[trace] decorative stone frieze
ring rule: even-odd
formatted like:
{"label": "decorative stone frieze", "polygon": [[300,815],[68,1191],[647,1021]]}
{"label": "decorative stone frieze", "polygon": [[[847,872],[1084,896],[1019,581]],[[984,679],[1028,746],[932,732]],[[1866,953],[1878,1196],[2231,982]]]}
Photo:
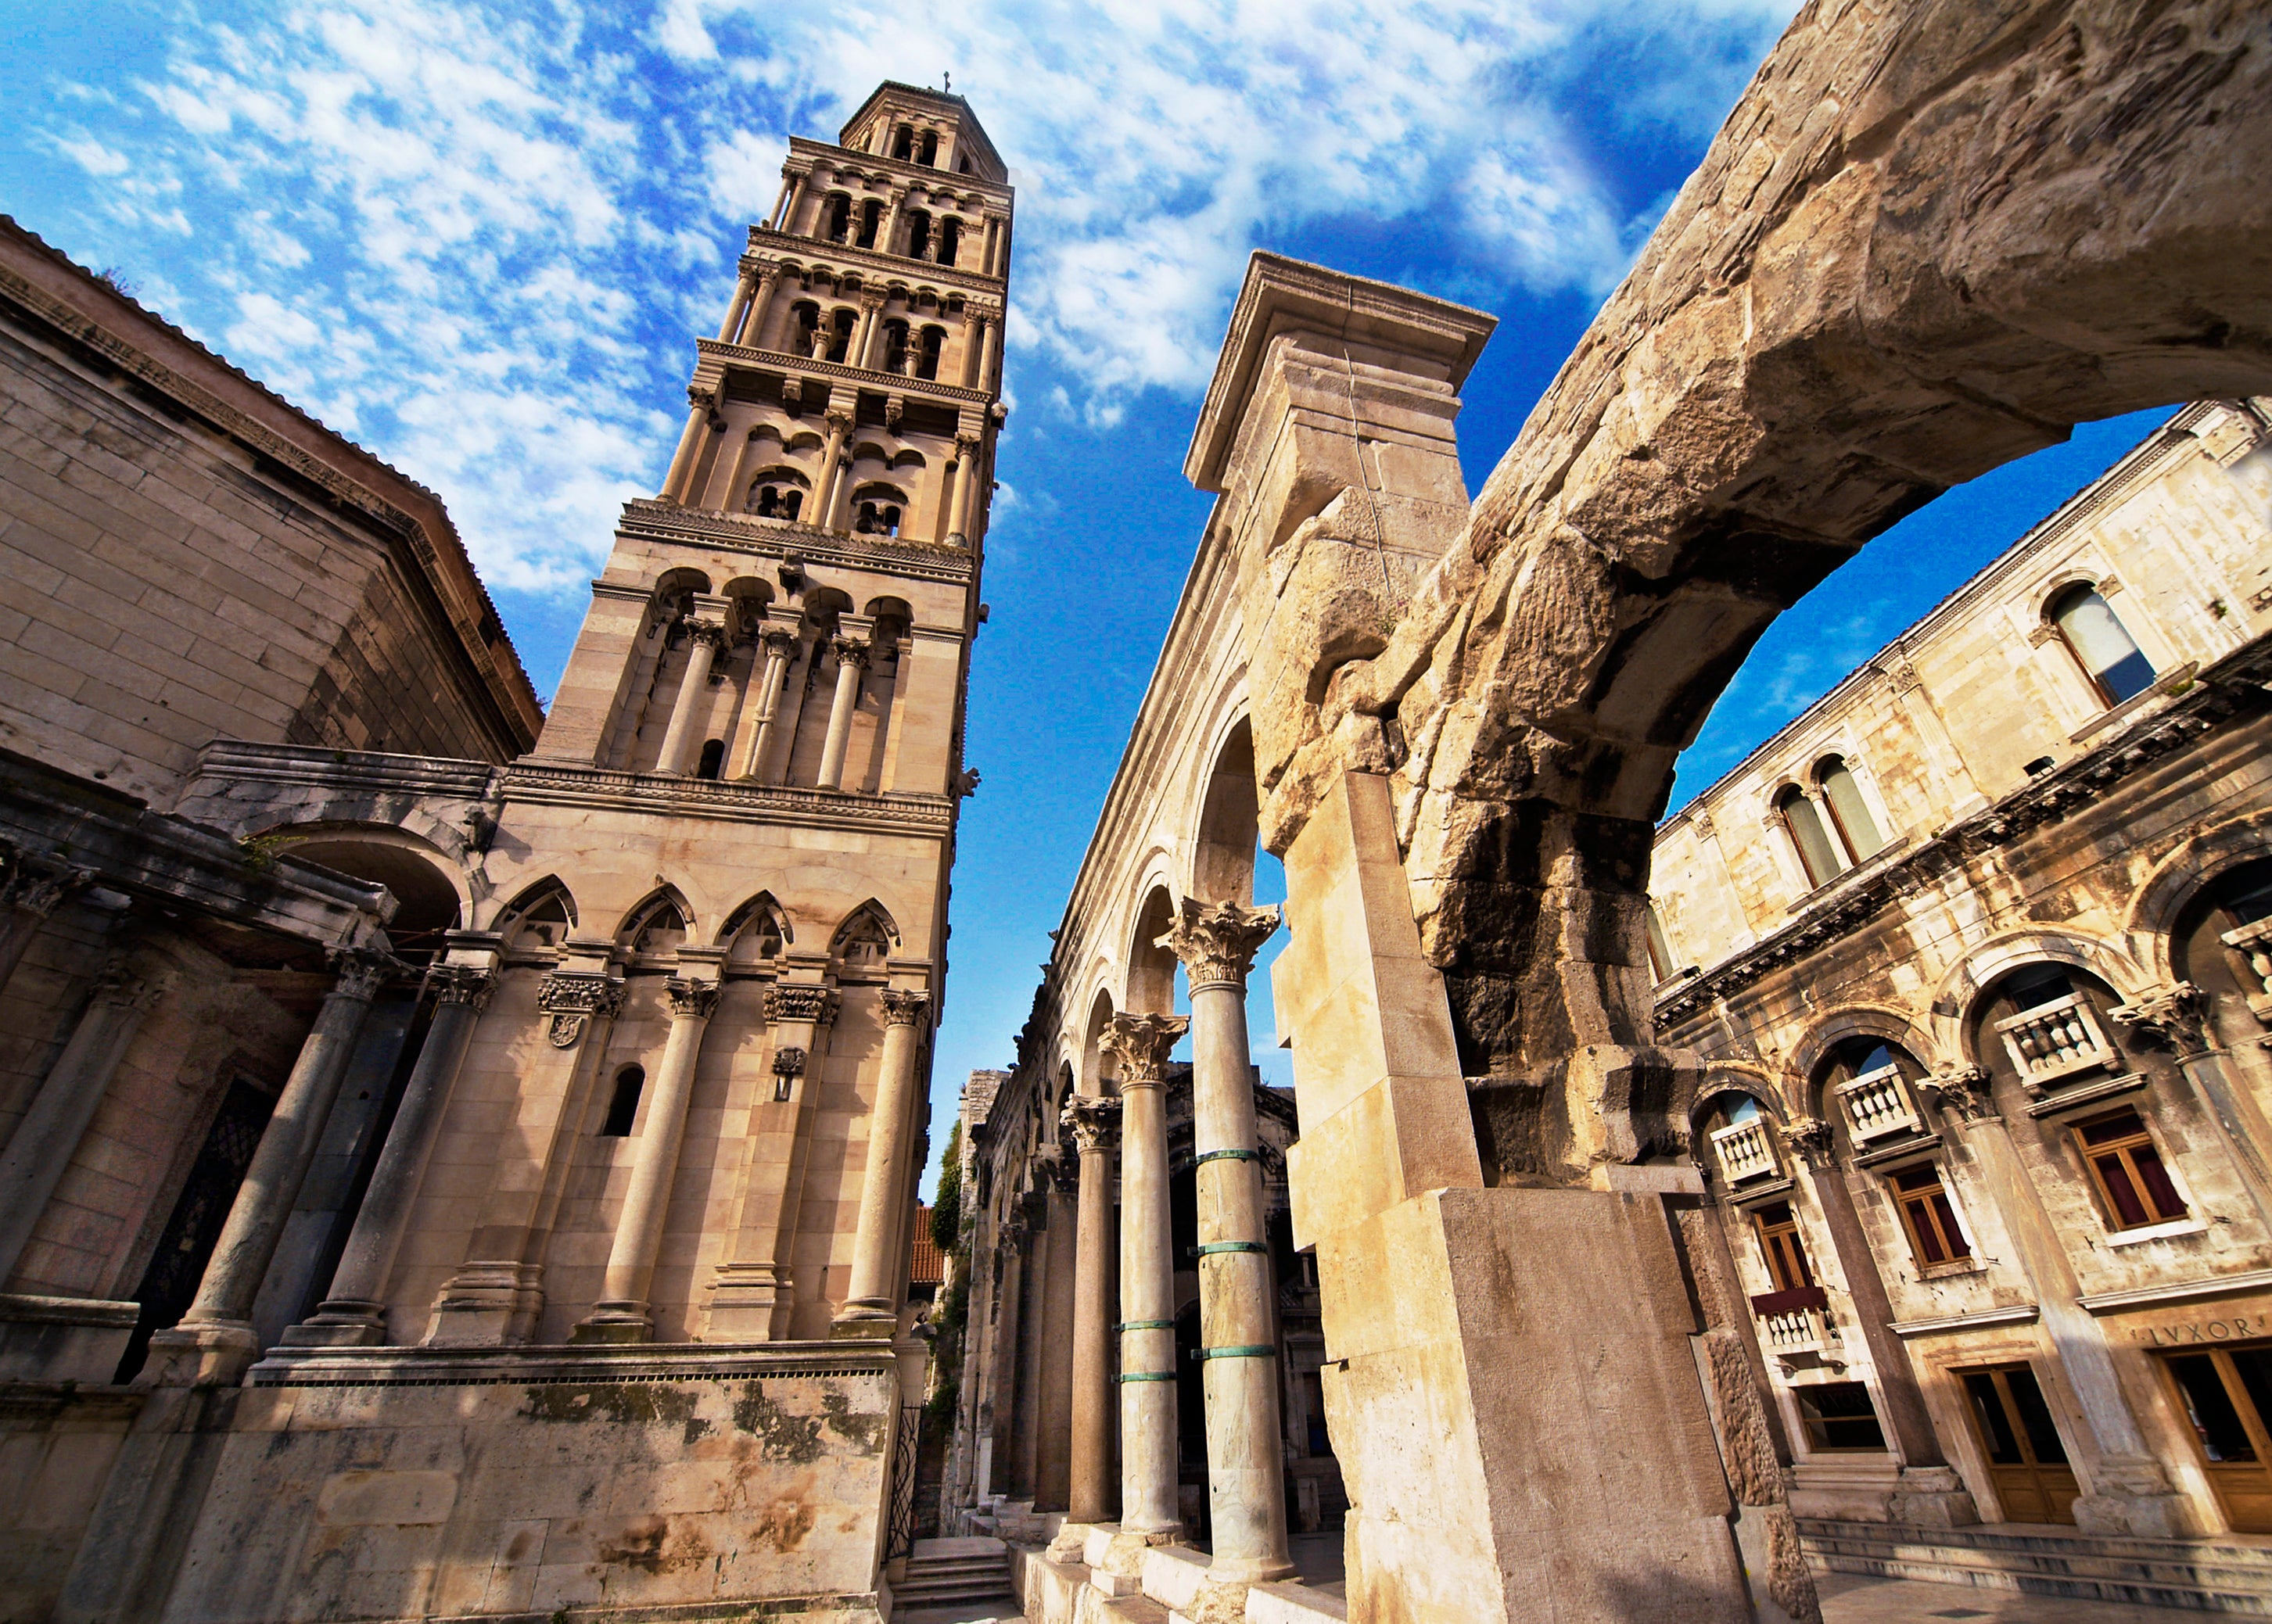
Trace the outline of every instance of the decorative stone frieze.
{"label": "decorative stone frieze", "polygon": [[776,985],[766,995],[765,1009],[768,1022],[792,1021],[824,1024],[833,1019],[840,996],[833,987],[803,984]]}
{"label": "decorative stone frieze", "polygon": [[624,982],[603,973],[588,972],[553,972],[540,985],[537,1001],[538,1009],[548,1017],[547,1037],[552,1047],[563,1049],[573,1047],[582,1036],[591,1017],[612,1018],[620,1013],[625,991]]}

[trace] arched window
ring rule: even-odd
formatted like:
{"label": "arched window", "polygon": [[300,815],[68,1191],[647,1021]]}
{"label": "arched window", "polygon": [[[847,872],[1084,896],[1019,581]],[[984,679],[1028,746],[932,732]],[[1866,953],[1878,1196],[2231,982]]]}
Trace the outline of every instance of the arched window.
{"label": "arched window", "polygon": [[961,223],[957,218],[949,215],[941,223],[938,264],[945,266],[953,266],[957,262],[957,254],[961,234]]}
{"label": "arched window", "polygon": [[926,326],[922,332],[920,353],[916,374],[924,380],[936,380],[945,335],[943,329],[936,326]]}
{"label": "arched window", "polygon": [[2156,674],[2105,600],[2093,585],[2078,583],[2052,600],[2045,613],[2104,701],[2109,707],[2125,703],[2151,687]]}
{"label": "arched window", "polygon": [[847,360],[848,348],[856,324],[856,314],[849,309],[839,309],[833,315],[833,332],[826,358],[833,362],[844,363]]}
{"label": "arched window", "polygon": [[930,239],[931,227],[930,216],[926,211],[916,210],[908,212],[908,245],[905,250],[907,257],[919,258],[923,257]]}
{"label": "arched window", "polygon": [[901,510],[897,504],[871,500],[862,502],[853,527],[856,533],[896,537],[899,533]]}
{"label": "arched window", "polygon": [[1859,863],[1877,853],[1886,845],[1850,769],[1842,757],[1833,754],[1823,758],[1815,767],[1815,781],[1829,809],[1835,830],[1852,862]]}
{"label": "arched window", "polygon": [[1837,877],[1848,866],[1837,846],[1833,843],[1814,805],[1797,785],[1788,786],[1776,796],[1775,804],[1811,887],[1820,887]]}
{"label": "arched window", "polygon": [[601,1136],[623,1137],[630,1136],[635,1122],[645,1079],[643,1069],[636,1064],[624,1068],[617,1073],[605,1120],[599,1131]]}
{"label": "arched window", "polygon": [[872,249],[878,246],[878,237],[885,206],[879,199],[867,199],[862,206],[857,246],[865,249]]}
{"label": "arched window", "polygon": [[911,160],[914,147],[914,133],[911,126],[901,125],[895,133],[891,154],[895,160]]}
{"label": "arched window", "polygon": [[847,242],[851,231],[854,216],[854,205],[848,195],[836,194],[830,197],[827,203],[828,238],[831,242],[841,243]]}
{"label": "arched window", "polygon": [[510,909],[498,926],[505,953],[555,952],[564,944],[575,924],[574,907],[567,891],[555,882],[523,897]]}
{"label": "arched window", "polygon": [[883,370],[895,374],[905,374],[909,352],[908,337],[908,324],[905,320],[889,319],[883,324],[884,341]]}
{"label": "arched window", "polygon": [[670,896],[657,896],[627,925],[619,940],[625,940],[635,955],[654,955],[674,953],[685,940],[690,927],[685,917]]}
{"label": "arched window", "polygon": [[935,130],[926,130],[923,137],[918,158],[918,161],[926,166],[935,167],[938,145],[938,133]]}
{"label": "arched window", "polygon": [[871,908],[863,907],[844,924],[833,944],[834,955],[842,965],[880,969],[891,953],[891,940],[883,922]]}
{"label": "arched window", "polygon": [[695,778],[714,780],[720,777],[725,749],[725,741],[720,738],[706,741],[701,749],[695,774]]}

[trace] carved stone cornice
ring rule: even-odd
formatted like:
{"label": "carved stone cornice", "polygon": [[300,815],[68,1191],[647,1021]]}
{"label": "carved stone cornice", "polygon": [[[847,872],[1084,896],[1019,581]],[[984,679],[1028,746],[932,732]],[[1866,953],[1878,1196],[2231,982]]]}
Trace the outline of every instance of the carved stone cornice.
{"label": "carved stone cornice", "polygon": [[1118,1062],[1120,1090],[1162,1086],[1162,1074],[1170,1054],[1190,1025],[1189,1017],[1173,1015],[1119,1013],[1113,1016],[1101,1039],[1101,1047]]}
{"label": "carved stone cornice", "polygon": [[2029,781],[2003,800],[1896,853],[1881,867],[1867,864],[1847,889],[1833,888],[1827,900],[1782,929],[1667,990],[1654,1009],[1659,1029],[1670,1028],[1849,934],[1902,897],[1915,894],[1976,856],[2014,844],[2036,831],[2103,803],[2117,786],[2190,747],[2272,687],[2272,636],[2260,637],[2201,672],[2189,688],[2128,726],[2111,730],[2088,752]]}
{"label": "carved stone cornice", "polygon": [[801,1022],[820,1026],[833,1020],[838,1005],[838,995],[833,988],[812,984],[793,983],[774,986],[766,995],[765,1011],[769,1023]]}
{"label": "carved stone cornice", "polygon": [[920,1024],[929,1009],[930,995],[926,991],[886,988],[880,997],[888,1026],[909,1026]]}
{"label": "carved stone cornice", "polygon": [[1963,1122],[1988,1120],[1997,1116],[1991,1092],[1991,1075],[1978,1066],[1967,1063],[1945,1062],[1928,1076],[1916,1079],[1914,1086],[1938,1109],[1953,1120]]}
{"label": "carved stone cornice", "polygon": [[477,1016],[485,1010],[496,987],[497,974],[493,969],[482,966],[440,963],[431,965],[426,972],[425,985],[433,993],[437,1005],[467,1007]]}
{"label": "carved stone cornice", "polygon": [[1064,1101],[1059,1116],[1060,1128],[1069,1136],[1079,1155],[1098,1154],[1117,1148],[1123,1105],[1117,1098],[1072,1095]]}
{"label": "carved stone cornice", "polygon": [[691,1018],[706,1021],[714,1014],[722,992],[722,986],[718,982],[674,976],[666,980],[665,991],[674,1018]]}
{"label": "carved stone cornice", "polygon": [[2208,1022],[2209,1001],[2198,987],[2188,980],[2153,988],[2108,1011],[2111,1019],[2164,1044],[2181,1056],[2196,1054],[2215,1047]]}
{"label": "carved stone cornice", "polygon": [[669,816],[708,818],[747,823],[873,830],[942,838],[952,827],[954,804],[945,796],[898,793],[878,794],[689,778],[522,761],[506,770],[507,799],[531,804],[592,808]]}
{"label": "carved stone cornice", "polygon": [[1183,963],[1192,991],[1222,986],[1244,987],[1257,950],[1278,929],[1281,916],[1275,905],[1254,910],[1231,902],[1204,903],[1188,897],[1182,899],[1178,918],[1169,932],[1158,938],[1155,944],[1168,949]]}

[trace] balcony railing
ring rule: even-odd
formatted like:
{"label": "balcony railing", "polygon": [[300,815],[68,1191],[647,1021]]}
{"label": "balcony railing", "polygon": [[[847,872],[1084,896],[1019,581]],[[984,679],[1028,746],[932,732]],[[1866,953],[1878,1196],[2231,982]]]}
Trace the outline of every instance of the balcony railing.
{"label": "balcony railing", "polygon": [[2242,979],[2249,1008],[2260,1019],[2272,1024],[2272,915],[2223,934],[2220,939],[2242,960],[2245,966]]}
{"label": "balcony railing", "polygon": [[1764,1119],[1755,1118],[1713,1131],[1711,1137],[1714,1156],[1726,1181],[1731,1187],[1778,1173],[1781,1168]]}
{"label": "balcony railing", "polygon": [[1838,1338],[1828,1320],[1827,1293],[1818,1285],[1753,1296],[1751,1302],[1759,1322],[1760,1338],[1767,1355],[1795,1368],[1842,1363]]}
{"label": "balcony railing", "polygon": [[1854,1141],[1857,1144],[1900,1133],[1920,1130],[1922,1122],[1907,1084],[1897,1066],[1890,1064],[1862,1075],[1838,1087],[1837,1092]]}
{"label": "balcony railing", "polygon": [[1995,1023],[1996,1028],[2023,1081],[2030,1087],[2040,1090],[2076,1073],[2117,1063],[2118,1054],[2105,1037],[2092,1009],[2081,994],[2071,994]]}

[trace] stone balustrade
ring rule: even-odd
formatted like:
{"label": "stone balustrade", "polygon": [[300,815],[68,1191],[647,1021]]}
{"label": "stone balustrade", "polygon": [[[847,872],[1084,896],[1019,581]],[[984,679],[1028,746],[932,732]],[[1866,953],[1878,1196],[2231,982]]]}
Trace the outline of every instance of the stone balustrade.
{"label": "stone balustrade", "polygon": [[2081,994],[2070,994],[1994,1023],[1995,1026],[2023,1081],[2032,1089],[2038,1090],[2082,1071],[2115,1063],[2118,1057],[2089,1006]]}
{"label": "stone balustrade", "polygon": [[1713,1152],[1724,1179],[1732,1187],[1780,1173],[1780,1164],[1765,1120],[1755,1118],[1715,1130],[1711,1136]]}
{"label": "stone balustrade", "polygon": [[2246,965],[2241,979],[2249,1009],[2259,1019],[2272,1023],[2272,917],[2268,917],[2222,934],[2220,939]]}
{"label": "stone balustrade", "polygon": [[1853,1139],[1859,1144],[1900,1133],[1918,1131],[1923,1124],[1909,1090],[1896,1066],[1889,1064],[1857,1076],[1838,1087],[1836,1092],[1842,1109],[1845,1112]]}

